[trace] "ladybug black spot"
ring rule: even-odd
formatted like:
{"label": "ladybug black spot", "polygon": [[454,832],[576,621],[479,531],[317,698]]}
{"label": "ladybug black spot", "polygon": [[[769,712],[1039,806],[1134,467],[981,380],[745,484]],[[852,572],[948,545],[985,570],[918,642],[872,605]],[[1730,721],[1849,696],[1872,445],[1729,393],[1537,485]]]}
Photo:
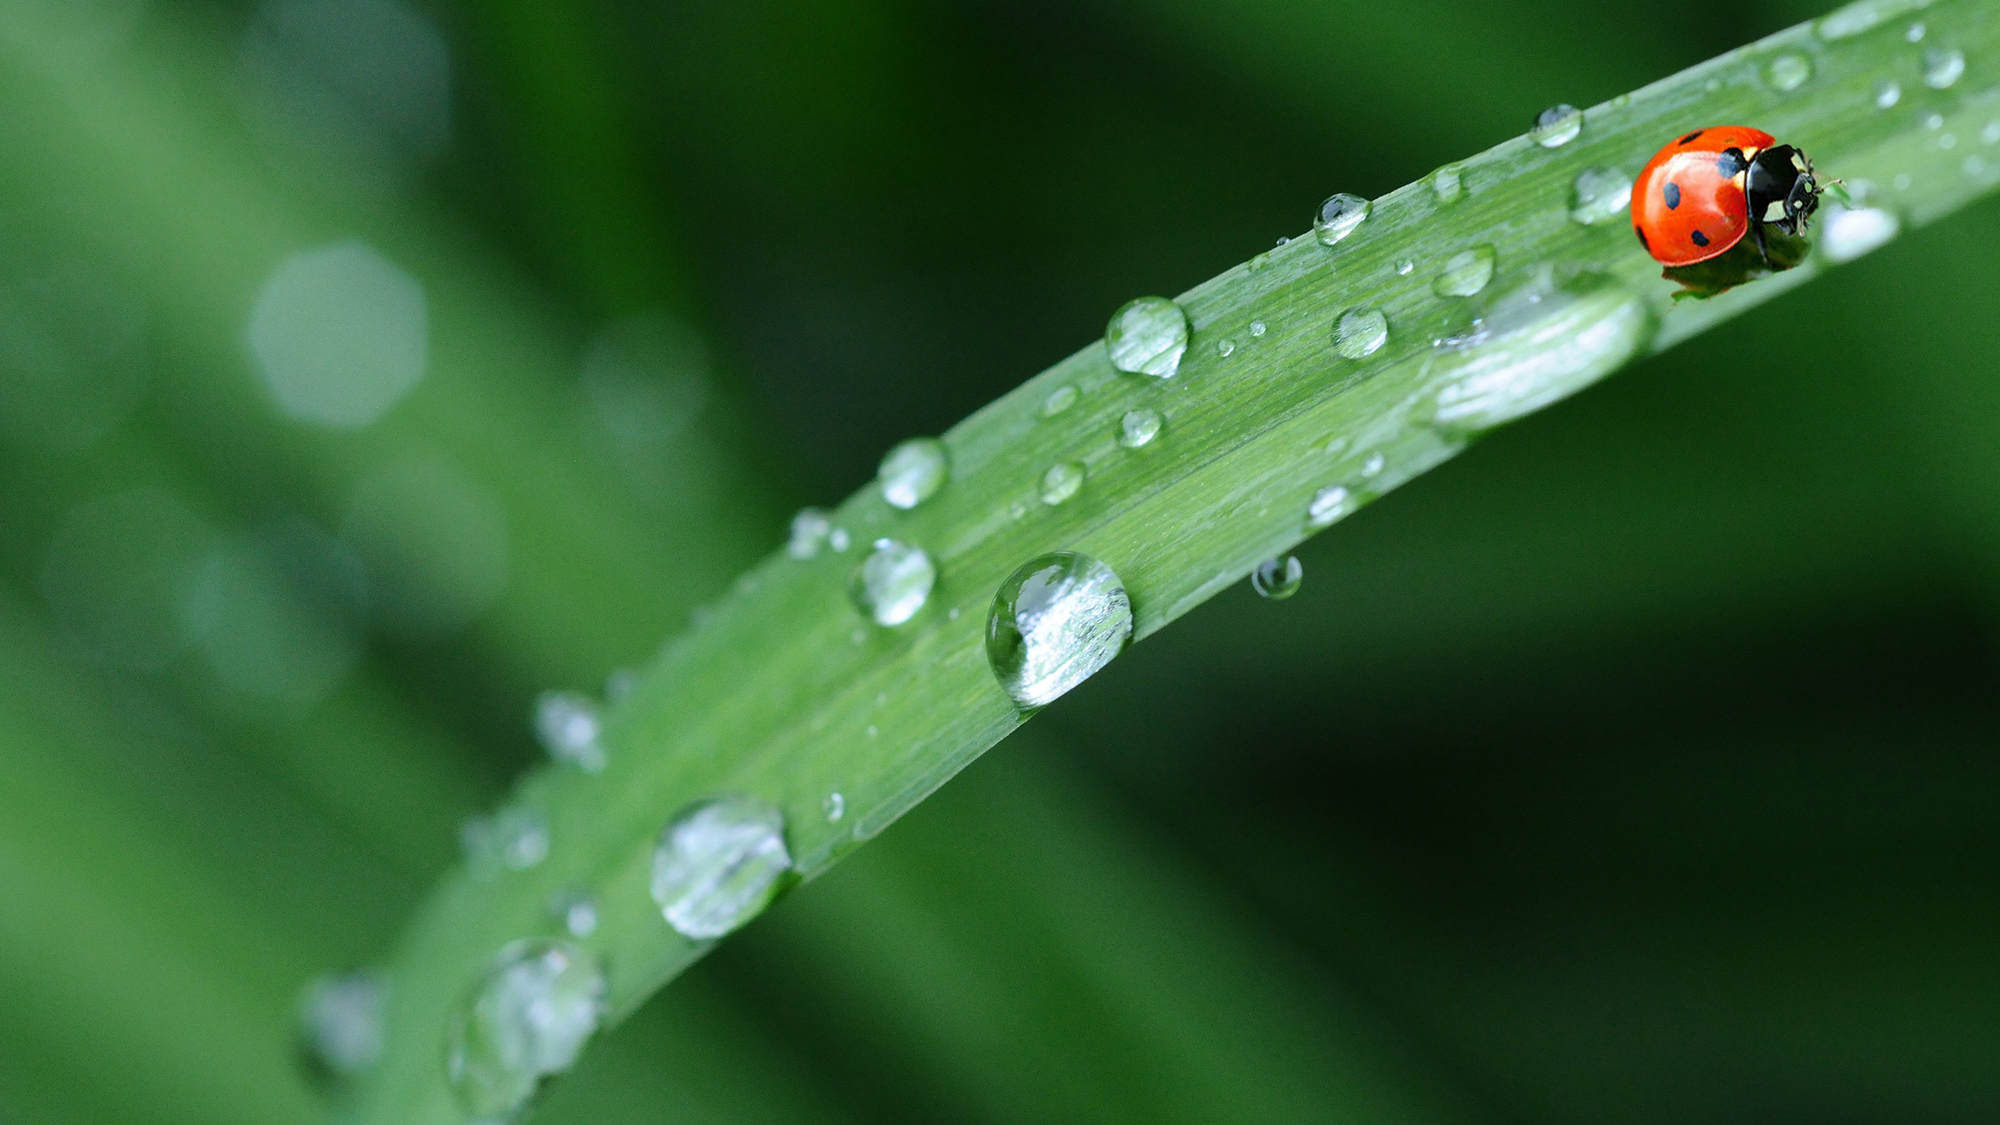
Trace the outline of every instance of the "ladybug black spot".
{"label": "ladybug black spot", "polygon": [[1699,247],[1707,247],[1710,243],[1709,239],[1701,230],[1695,230],[1690,237],[1694,244]]}
{"label": "ladybug black spot", "polygon": [[1717,168],[1720,175],[1726,179],[1732,179],[1742,172],[1748,165],[1748,161],[1741,149],[1733,147],[1725,150],[1718,159]]}
{"label": "ladybug black spot", "polygon": [[1676,183],[1670,182],[1663,187],[1663,196],[1667,206],[1670,210],[1677,209],[1681,201],[1681,191]]}
{"label": "ladybug black spot", "polygon": [[1676,144],[1684,146],[1701,136],[1704,130],[1697,130],[1680,138]]}

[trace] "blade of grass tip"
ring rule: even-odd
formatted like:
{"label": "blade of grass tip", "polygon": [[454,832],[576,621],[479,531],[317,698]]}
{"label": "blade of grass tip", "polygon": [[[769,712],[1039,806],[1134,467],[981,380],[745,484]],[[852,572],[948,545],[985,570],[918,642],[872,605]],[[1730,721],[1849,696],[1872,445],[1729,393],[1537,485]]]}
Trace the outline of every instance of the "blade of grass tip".
{"label": "blade of grass tip", "polygon": [[[1137,637],[1144,637],[1240,579],[1255,565],[1458,452],[1481,433],[1571,394],[1640,355],[1706,329],[1989,192],[1995,178],[1932,140],[1946,130],[1972,137],[1989,117],[2000,27],[1991,4],[1942,0],[1925,8],[1930,46],[1919,52],[1869,6],[1791,29],[1564,120],[1571,127],[1515,139],[1375,201],[1357,228],[1298,239],[1161,305],[1161,346],[1140,357],[1121,339],[1121,358],[1173,377],[1121,373],[1101,344],[1068,358],[945,434],[950,482],[912,511],[894,507],[873,487],[841,505],[832,522],[858,545],[886,538],[923,546],[941,575],[932,590],[877,618],[903,625],[875,625],[847,596],[862,550],[768,559],[698,628],[674,642],[609,719],[610,768],[598,776],[539,771],[514,796],[546,817],[553,841],[547,862],[514,878],[450,878],[413,922],[397,958],[387,1054],[350,1107],[360,1121],[448,1122],[461,1114],[439,1054],[455,1019],[501,948],[550,931],[542,904],[560,886],[590,887],[601,903],[601,925],[579,947],[582,964],[602,964],[612,1016],[629,1010],[708,949],[714,930],[686,923],[694,938],[664,924],[648,887],[662,825],[702,799],[738,794],[769,803],[783,819],[783,857],[759,834],[759,857],[809,879],[884,827],[1027,717],[997,681],[982,638],[996,590],[1025,561],[1059,548],[1106,562],[1130,597]],[[1811,150],[1826,173],[1867,183],[1863,211],[1828,210],[1813,257],[1798,269],[1706,301],[1681,301],[1619,221],[1581,222],[1577,185],[1586,173],[1628,175],[1691,122],[1765,122]],[[1150,441],[1120,443],[1121,419],[1145,411],[1165,419]],[[1770,67],[1785,55],[1804,61],[1808,82],[1770,81]],[[1908,87],[1902,111],[1884,113],[1874,90],[1888,80]],[[1077,395],[1065,411],[1043,408],[1064,387]],[[1956,74],[1924,51],[1959,51]],[[873,573],[912,561],[892,548]],[[1393,267],[1406,258],[1427,264],[1405,276]],[[717,814],[757,820],[739,803]]]}

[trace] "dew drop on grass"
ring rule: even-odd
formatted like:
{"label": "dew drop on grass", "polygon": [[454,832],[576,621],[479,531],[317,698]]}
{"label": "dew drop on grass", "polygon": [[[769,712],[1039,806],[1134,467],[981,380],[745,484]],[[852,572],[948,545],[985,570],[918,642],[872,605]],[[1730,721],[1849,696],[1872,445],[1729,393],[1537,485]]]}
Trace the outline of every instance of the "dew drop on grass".
{"label": "dew drop on grass", "polygon": [[1879,208],[1862,208],[1858,209],[1834,208],[1826,220],[1819,251],[1832,263],[1843,263],[1856,259],[1890,242],[1900,232],[1900,221],[1893,213]]}
{"label": "dew drop on grass", "polygon": [[1923,82],[1932,89],[1947,89],[1956,83],[1963,74],[1966,66],[1964,53],[1957,49],[1925,51],[1923,58]]}
{"label": "dew drop on grass", "polygon": [[1373,478],[1379,476],[1385,469],[1387,465],[1387,460],[1384,454],[1377,452],[1370,455],[1364,462],[1362,468],[1362,475],[1367,478]]}
{"label": "dew drop on grass", "polygon": [[1303,580],[1303,566],[1294,554],[1265,560],[1254,569],[1251,575],[1251,585],[1256,593],[1269,600],[1285,600],[1298,592]]}
{"label": "dew drop on grass", "polygon": [[595,956],[566,942],[524,941],[507,946],[452,1021],[446,1052],[446,1076],[462,1109],[475,1123],[502,1122],[514,1118],[526,1107],[546,1078],[568,1071],[603,1021],[607,980]]}
{"label": "dew drop on grass", "polygon": [[827,794],[822,803],[822,811],[828,823],[837,823],[844,816],[846,804],[844,796],[837,791]]}
{"label": "dew drop on grass", "polygon": [[868,556],[858,565],[849,583],[849,596],[862,614],[881,626],[896,626],[908,621],[923,607],[936,581],[937,571],[934,561],[922,548],[897,540],[884,538],[877,540]]}
{"label": "dew drop on grass", "polygon": [[905,441],[892,448],[884,457],[879,467],[878,478],[883,497],[891,506],[903,510],[912,509],[938,492],[944,486],[949,474],[948,454],[942,442],[935,438],[921,437]]}
{"label": "dew drop on grass", "polygon": [[580,693],[569,691],[548,691],[537,698],[535,713],[535,729],[540,743],[553,760],[594,774],[602,771],[609,761],[601,740],[602,718],[596,703]]}
{"label": "dew drop on grass", "polygon": [[1803,55],[1787,53],[1772,59],[1765,69],[1765,76],[1769,84],[1778,91],[1789,92],[1797,89],[1810,79],[1812,72],[1811,62]]}
{"label": "dew drop on grass", "polygon": [[1505,422],[1565,397],[1611,372],[1636,353],[1649,337],[1654,323],[1643,299],[1615,280],[1602,274],[1583,274],[1559,285],[1545,280],[1534,281],[1498,299],[1471,334],[1438,343],[1421,373],[1434,406],[1433,423],[1445,428],[1480,430]]}
{"label": "dew drop on grass", "polygon": [[1335,484],[1323,487],[1317,491],[1308,506],[1307,517],[1309,527],[1317,529],[1327,526],[1353,511],[1357,504],[1357,498],[1346,485]]}
{"label": "dew drop on grass", "polygon": [[806,560],[817,557],[828,544],[834,529],[831,514],[822,509],[809,507],[798,512],[791,522],[786,551],[794,559]]}
{"label": "dew drop on grass", "polygon": [[1910,43],[1920,42],[1925,36],[1927,29],[1926,24],[1922,21],[1916,21],[1907,28],[1904,37]]}
{"label": "dew drop on grass", "polygon": [[1379,309],[1357,308],[1343,313],[1336,323],[1334,331],[1335,350],[1342,356],[1349,359],[1361,359],[1373,354],[1385,344],[1389,335],[1386,317]]}
{"label": "dew drop on grass", "polygon": [[1413,272],[1416,266],[1414,260],[1408,258],[1404,258],[1397,261],[1394,266],[1395,273],[1399,276],[1407,276]]}
{"label": "dew drop on grass", "polygon": [[1056,387],[1044,400],[1040,412],[1043,417],[1053,417],[1070,409],[1078,401],[1079,394],[1075,387],[1067,385]]}
{"label": "dew drop on grass", "polygon": [[763,910],[775,896],[793,863],[784,841],[784,814],[767,802],[743,795],[695,803],[678,815],[664,831],[654,853],[650,885],[651,895],[674,931],[697,941],[719,938],[741,927]]}
{"label": "dew drop on grass", "polygon": [[1496,255],[1492,245],[1479,245],[1456,253],[1445,262],[1433,284],[1433,290],[1438,296],[1457,297],[1469,297],[1477,294],[1486,288],[1494,273]]}
{"label": "dew drop on grass", "polygon": [[1119,444],[1126,448],[1136,449],[1147,445],[1157,437],[1163,427],[1163,419],[1158,411],[1148,408],[1140,408],[1129,411],[1122,417],[1118,437]]}
{"label": "dew drop on grass", "polygon": [[1173,301],[1159,297],[1142,297],[1126,304],[1113,315],[1106,329],[1106,346],[1111,363],[1120,371],[1162,378],[1174,376],[1188,343],[1189,327],[1184,311]]}
{"label": "dew drop on grass", "polygon": [[527,870],[541,863],[549,854],[550,840],[546,822],[538,812],[524,807],[509,807],[488,816],[474,816],[464,822],[460,830],[460,843],[470,870],[476,878],[491,879],[506,870]]}
{"label": "dew drop on grass", "polygon": [[1575,139],[1581,132],[1584,122],[1583,110],[1567,104],[1558,104],[1542,111],[1537,117],[1528,135],[1535,143],[1545,148],[1557,148]]}
{"label": "dew drop on grass", "polygon": [[1632,187],[1632,178],[1615,170],[1600,168],[1589,168],[1580,173],[1573,185],[1570,213],[1571,220],[1586,226],[1596,225],[1624,217],[1628,211]]}
{"label": "dew drop on grass", "polygon": [[1013,572],[996,592],[988,620],[986,649],[991,667],[1002,687],[1019,706],[1027,708],[1047,705],[1081,683],[1116,657],[1128,642],[1134,627],[1130,600],[1117,574],[1095,558],[1075,552],[1058,552],[1034,558]]}
{"label": "dew drop on grass", "polygon": [[1267,326],[1263,320],[1253,320],[1249,326],[1250,335],[1254,338],[1261,338],[1267,333]]}
{"label": "dew drop on grass", "polygon": [[1236,349],[1236,344],[1231,340],[1225,339],[1218,342],[1216,346],[1216,353],[1219,357],[1226,358],[1232,355]]}
{"label": "dew drop on grass", "polygon": [[1347,193],[1337,193],[1324,201],[1314,216],[1313,225],[1316,238],[1322,245],[1333,246],[1351,234],[1370,215],[1371,203],[1367,199]]}
{"label": "dew drop on grass", "polygon": [[1435,170],[1430,177],[1430,183],[1434,194],[1439,204],[1449,205],[1457,202],[1464,194],[1461,170],[1455,165],[1446,165]]}
{"label": "dew drop on grass", "polygon": [[599,914],[595,899],[585,893],[572,891],[558,895],[550,904],[550,912],[563,926],[566,931],[576,938],[587,938],[596,931],[599,923]]}
{"label": "dew drop on grass", "polygon": [[367,1069],[379,1059],[383,1043],[383,1019],[387,996],[387,979],[378,972],[365,970],[341,975],[321,977],[310,984],[302,995],[299,1013],[299,1033],[312,1063],[333,1078],[346,1078]]}
{"label": "dew drop on grass", "polygon": [[1081,463],[1063,462],[1052,466],[1046,471],[1041,481],[1040,498],[1044,504],[1052,506],[1062,505],[1080,490],[1086,475],[1085,467]]}
{"label": "dew drop on grass", "polygon": [[1894,107],[1900,100],[1902,92],[1900,84],[1892,80],[1881,80],[1874,86],[1874,104],[1880,109],[1888,109]]}

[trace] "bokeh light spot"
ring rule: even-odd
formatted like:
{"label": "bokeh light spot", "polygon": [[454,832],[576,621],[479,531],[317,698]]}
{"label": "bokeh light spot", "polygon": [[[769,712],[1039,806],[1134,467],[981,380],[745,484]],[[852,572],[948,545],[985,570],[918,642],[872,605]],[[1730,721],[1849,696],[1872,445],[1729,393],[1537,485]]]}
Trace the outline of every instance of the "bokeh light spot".
{"label": "bokeh light spot", "polygon": [[422,284],[364,243],[351,241],[296,254],[280,264],[263,286],[248,321],[247,344],[256,365],[286,417],[322,425],[353,428],[372,424],[424,378],[428,355],[428,309]]}

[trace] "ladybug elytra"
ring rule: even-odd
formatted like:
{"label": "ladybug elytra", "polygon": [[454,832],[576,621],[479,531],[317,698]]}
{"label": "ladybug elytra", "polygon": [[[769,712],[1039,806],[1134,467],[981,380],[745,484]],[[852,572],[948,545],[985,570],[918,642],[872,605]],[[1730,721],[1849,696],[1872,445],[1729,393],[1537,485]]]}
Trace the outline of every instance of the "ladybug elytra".
{"label": "ladybug elytra", "polygon": [[1631,205],[1635,233],[1652,257],[1668,267],[1686,266],[1719,256],[1750,234],[1768,263],[1764,229],[1768,225],[1790,236],[1800,233],[1817,206],[1821,188],[1806,153],[1793,146],[1777,144],[1771,134],[1741,125],[1694,130],[1665,145],[1647,164],[1634,184]]}

